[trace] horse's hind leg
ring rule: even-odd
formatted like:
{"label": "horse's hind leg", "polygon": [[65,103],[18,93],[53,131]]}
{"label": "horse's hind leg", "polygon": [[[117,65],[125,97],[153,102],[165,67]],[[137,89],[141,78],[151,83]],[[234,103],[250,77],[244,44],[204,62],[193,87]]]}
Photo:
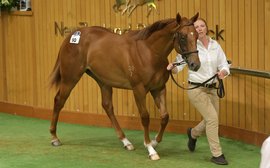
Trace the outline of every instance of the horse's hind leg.
{"label": "horse's hind leg", "polygon": [[101,87],[102,101],[102,105],[108,116],[111,121],[111,122],[113,126],[114,127],[119,139],[123,142],[124,146],[127,150],[134,150],[134,148],[132,144],[130,142],[125,136],[125,135],[120,126],[114,114],[113,106],[112,101],[112,87],[107,86],[100,83],[99,82],[100,89]]}
{"label": "horse's hind leg", "polygon": [[61,144],[60,140],[58,138],[56,133],[59,114],[64,105],[72,90],[79,80],[82,75],[81,73],[77,78],[73,79],[75,78],[72,79],[72,76],[66,78],[69,78],[66,80],[61,80],[66,82],[60,82],[60,84],[59,89],[54,99],[54,102],[53,115],[51,120],[50,131],[52,137],[51,144],[54,146],[60,146]]}
{"label": "horse's hind leg", "polygon": [[154,147],[157,146],[158,143],[162,141],[162,138],[166,127],[169,119],[169,116],[167,112],[166,105],[166,89],[165,87],[160,90],[157,90],[151,91],[151,95],[152,95],[156,105],[158,108],[160,112],[161,118],[161,122],[159,131],[155,138],[155,140],[152,140],[152,144]]}

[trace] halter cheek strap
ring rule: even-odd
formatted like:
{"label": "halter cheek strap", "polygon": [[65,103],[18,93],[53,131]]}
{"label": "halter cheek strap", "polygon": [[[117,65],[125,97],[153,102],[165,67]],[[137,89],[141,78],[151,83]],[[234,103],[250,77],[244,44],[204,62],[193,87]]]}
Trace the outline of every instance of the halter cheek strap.
{"label": "halter cheek strap", "polygon": [[184,57],[188,57],[187,56],[193,53],[198,53],[198,50],[196,50],[194,51],[181,52],[180,54]]}
{"label": "halter cheek strap", "polygon": [[[181,54],[184,59],[185,59],[189,56],[188,55],[195,53],[198,53],[198,50],[190,51],[186,51],[182,52],[181,45],[180,47],[181,43],[180,45],[176,47],[176,45],[175,47],[176,51],[180,54]],[[177,32],[176,32],[173,37],[173,41],[174,45],[175,45],[176,36],[179,36]]]}

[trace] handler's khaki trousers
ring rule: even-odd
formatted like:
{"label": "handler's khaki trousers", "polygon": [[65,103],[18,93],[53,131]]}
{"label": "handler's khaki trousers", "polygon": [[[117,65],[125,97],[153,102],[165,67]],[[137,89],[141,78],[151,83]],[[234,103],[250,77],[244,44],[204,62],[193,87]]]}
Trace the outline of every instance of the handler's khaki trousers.
{"label": "handler's khaki trousers", "polygon": [[[192,129],[192,137],[197,138],[203,134],[206,133],[206,134],[211,152],[214,157],[218,157],[222,154],[222,150],[220,144],[218,132],[219,120],[218,116],[219,114],[219,99],[217,95],[216,89],[212,89],[203,87],[202,87],[197,88],[192,90],[188,90],[188,94],[190,101],[193,105],[200,113],[203,117],[203,120],[196,126]],[[190,86],[193,87],[193,85]]]}

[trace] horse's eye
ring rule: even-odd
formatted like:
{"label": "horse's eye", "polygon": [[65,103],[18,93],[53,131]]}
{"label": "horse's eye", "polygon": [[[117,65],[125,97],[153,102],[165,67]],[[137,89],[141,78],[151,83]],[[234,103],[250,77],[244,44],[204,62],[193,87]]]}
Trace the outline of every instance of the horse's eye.
{"label": "horse's eye", "polygon": [[181,37],[180,35],[180,42],[185,42],[186,41],[186,37],[182,35]]}

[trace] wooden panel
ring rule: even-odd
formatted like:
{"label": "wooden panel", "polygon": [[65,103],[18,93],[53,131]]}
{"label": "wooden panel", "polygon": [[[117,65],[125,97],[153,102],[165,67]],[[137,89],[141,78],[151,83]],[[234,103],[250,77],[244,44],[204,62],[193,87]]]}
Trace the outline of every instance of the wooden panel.
{"label": "wooden panel", "polygon": [[[238,103],[239,111],[239,116],[241,116],[238,121],[239,123],[239,127],[244,128],[245,128],[246,121],[245,118],[246,113],[245,110],[245,80],[244,76],[240,75],[236,76],[239,80],[239,84],[237,94],[238,92],[238,102],[234,102],[237,103]],[[238,58],[238,64],[233,63],[234,66],[245,67],[245,31],[244,27],[240,26],[238,28],[239,35],[238,33],[238,37],[239,39]],[[244,4],[245,0],[240,0],[239,3],[239,12],[238,10],[239,16],[239,20],[238,18],[239,25],[244,25],[245,25],[245,6],[240,4]]]}
{"label": "wooden panel", "polygon": [[25,16],[19,16],[5,17],[9,15],[3,15],[3,24],[17,29],[10,29],[4,25],[5,29],[0,33],[4,33],[2,39],[4,46],[2,45],[4,52],[1,60],[5,61],[4,64],[6,69],[1,72],[7,73],[2,75],[6,78],[2,81],[8,83],[3,83],[3,87],[6,87],[6,90],[2,93],[6,93],[5,97],[6,101],[17,102],[15,103],[22,104],[33,105],[33,97],[27,95],[33,95],[33,67],[34,63],[32,61],[33,52],[32,47],[34,47],[33,40],[33,35],[32,31],[32,27],[28,25],[33,25],[31,17]]}
{"label": "wooden panel", "polygon": [[[230,92],[232,96],[230,98],[232,99],[228,99],[228,104],[230,101],[230,105],[228,106],[230,109],[227,108],[227,112],[231,117],[230,119],[232,120],[231,125],[232,126],[238,127],[239,125],[239,106],[238,102],[239,94],[238,92],[239,88],[239,79],[234,77],[229,81],[232,83],[227,83],[227,89],[231,91],[232,92]],[[231,55],[233,63],[237,65],[238,63],[239,65],[239,55],[238,51],[239,45],[239,40],[240,40],[238,36],[239,32],[238,26],[239,20],[238,21],[239,15],[239,2],[237,1],[232,1],[232,12],[233,10],[232,19],[232,25],[234,25],[232,28],[232,52],[233,54]],[[234,87],[229,87],[232,86]]]}
{"label": "wooden panel", "polygon": [[[260,26],[260,25],[264,25],[264,16],[265,12],[264,11],[264,1],[258,1],[258,14],[257,18],[258,22],[258,34],[257,32],[258,46],[257,58],[258,64],[257,69],[265,69],[265,56],[264,45],[265,39],[261,37],[265,37],[265,31],[264,26]],[[265,120],[264,116],[266,111],[265,110],[265,109],[261,107],[265,107],[265,100],[264,102],[265,94],[265,79],[259,78],[258,81],[258,107],[257,105],[258,110],[255,109],[255,111],[258,111],[258,131],[260,132],[264,132],[265,126],[264,120]]]}
{"label": "wooden panel", "polygon": [[[251,36],[251,43],[252,47],[251,54],[252,55],[251,60],[251,68],[254,69],[258,69],[258,18],[258,3],[257,1],[259,0],[253,0],[251,4],[252,9],[251,7],[252,13],[251,22],[252,28],[251,26],[252,31]],[[251,109],[252,113],[251,118],[252,116],[252,130],[258,131],[258,78],[254,77],[251,79],[252,85],[251,84],[252,90],[252,107]],[[260,34],[262,33],[261,31]]]}
{"label": "wooden panel", "polygon": [[[251,36],[252,32],[251,27],[251,13],[252,15],[251,8],[251,0],[246,0],[244,5],[245,5],[245,46],[245,67],[247,68],[251,68],[251,60],[252,56],[251,51],[252,48],[251,39],[252,41]],[[246,129],[250,129],[251,131],[252,121],[252,99],[252,95],[251,78],[250,76],[246,76],[245,79],[245,99],[246,113],[245,117],[246,123]]]}
{"label": "wooden panel", "polygon": [[[219,23],[215,23],[218,24],[219,24],[220,30],[227,30],[226,26],[227,16],[225,11],[227,10],[228,6],[226,4],[226,0],[221,0],[219,3],[219,13],[220,19]],[[222,98],[220,102],[220,122],[221,124],[225,124],[226,122],[226,98]],[[219,42],[229,60],[230,56],[226,51],[226,43],[223,41],[219,41]],[[226,95],[228,95],[227,83],[225,82],[224,82],[226,90]],[[224,37],[226,36],[227,37],[227,31],[223,31],[225,32],[221,35]],[[227,42],[227,38],[226,39]],[[229,79],[228,77],[227,79]]]}
{"label": "wooden panel", "polygon": [[201,1],[200,4],[200,17],[206,19],[207,17],[207,9],[208,11],[207,6],[207,2],[206,4],[207,0],[199,0]]}
{"label": "wooden panel", "polygon": [[[270,56],[269,58],[270,52],[270,32],[268,31],[270,28],[270,24],[269,20],[270,16],[270,0],[265,0],[265,5],[264,12],[265,10],[264,19],[264,28],[265,32],[264,45],[265,46],[264,51],[264,55],[265,63],[264,61],[265,69],[266,71],[270,71],[270,66],[269,61],[270,63]],[[269,104],[270,96],[270,80],[265,80],[265,97],[264,101],[265,107],[264,106],[265,113],[264,124],[265,128],[264,132],[269,133],[270,131],[270,123],[269,125],[270,117],[270,102]],[[262,24],[261,26],[263,26]]]}
{"label": "wooden panel", "polygon": [[[200,11],[200,17],[207,19],[210,30],[216,31],[216,24],[220,30],[224,29],[222,36],[226,39],[218,41],[224,50],[228,58],[234,62],[232,66],[237,67],[270,71],[269,61],[270,41],[269,25],[270,13],[270,0],[183,0],[156,0],[157,11],[153,11],[147,18],[147,6],[138,6],[130,16],[114,12],[112,7],[116,0],[83,0],[79,1],[67,0],[58,0],[36,1],[32,0],[33,13],[24,14],[19,12],[15,14],[2,13],[0,20],[0,101],[5,101],[16,104],[23,104],[39,108],[52,109],[54,96],[56,92],[54,89],[49,90],[48,85],[49,76],[57,58],[58,51],[65,36],[55,35],[55,22],[61,27],[61,24],[68,29],[73,29],[80,26],[78,22],[87,22],[89,26],[104,26],[111,29],[117,28],[121,30],[126,29],[130,26],[136,31],[138,24],[149,25],[158,20],[168,18],[174,18],[178,11],[182,16],[190,17]],[[270,118],[270,84],[269,79],[233,74],[225,80],[226,97],[220,100],[220,123],[225,126],[229,126],[252,131],[270,133],[270,127],[268,122]],[[99,88],[94,80],[84,75],[72,92],[63,109],[68,111],[106,115],[101,105],[101,96]],[[196,122],[201,120],[201,116],[190,103],[186,91],[179,88],[169,79],[167,86],[167,105],[170,118],[177,121],[192,121]],[[113,101],[116,116],[139,117],[132,91],[114,89]],[[151,118],[155,119],[160,117],[150,93],[147,97],[147,105]],[[187,79],[187,68],[175,76],[178,83],[186,85]],[[176,53],[174,50],[168,57],[170,62],[175,59]]]}
{"label": "wooden panel", "polygon": [[[5,77],[6,73],[6,66],[5,61],[6,63],[5,58],[6,60],[5,55],[6,57],[5,53],[4,48],[5,50],[5,44],[3,39],[1,39],[0,42],[0,100],[5,100],[6,102],[7,98],[6,96],[7,96],[6,92],[7,88],[5,82],[6,84],[6,75]],[[2,26],[0,26],[0,29],[1,37],[5,36],[4,35],[4,27]],[[0,25],[3,25],[4,24],[3,15],[4,15],[3,13],[0,17]]]}
{"label": "wooden panel", "polygon": [[[232,78],[227,78],[225,81],[226,97],[225,99],[221,100],[222,102],[220,110],[221,116],[220,114],[221,123],[227,125],[232,125],[232,110],[231,112],[232,106],[232,89],[231,84]],[[225,18],[225,22],[226,24],[224,28],[226,29],[225,34],[226,42],[224,50],[225,50],[226,55],[231,56],[233,55],[232,50],[233,52],[232,45],[233,41],[232,32],[233,27],[232,18],[233,17],[232,0],[226,0],[225,3],[226,9]],[[226,101],[226,104],[222,104],[225,103]]]}

